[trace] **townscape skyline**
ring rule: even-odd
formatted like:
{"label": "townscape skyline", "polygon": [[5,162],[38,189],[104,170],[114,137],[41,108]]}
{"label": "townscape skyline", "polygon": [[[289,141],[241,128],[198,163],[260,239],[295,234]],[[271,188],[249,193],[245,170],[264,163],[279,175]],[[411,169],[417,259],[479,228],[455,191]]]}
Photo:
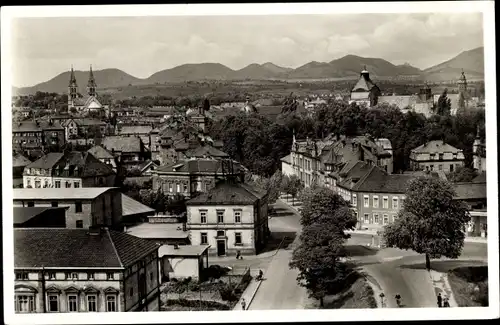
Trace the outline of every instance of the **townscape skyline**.
{"label": "townscape skyline", "polygon": [[[375,14],[276,16],[211,16],[72,18],[32,18],[15,19],[13,23],[13,84],[17,87],[27,87],[46,81],[61,73],[69,70],[71,65],[77,70],[87,70],[91,62],[94,70],[116,68],[139,78],[146,78],[155,72],[184,64],[213,62],[222,64],[234,70],[241,69],[252,63],[263,64],[269,62],[285,68],[296,68],[312,61],[327,62],[350,54],[370,58],[381,58],[395,64],[409,64],[420,69],[424,69],[452,58],[461,52],[483,46],[482,13],[456,14],[441,14]],[[172,30],[176,32],[157,34],[157,30]],[[301,25],[308,29],[296,28]]]}

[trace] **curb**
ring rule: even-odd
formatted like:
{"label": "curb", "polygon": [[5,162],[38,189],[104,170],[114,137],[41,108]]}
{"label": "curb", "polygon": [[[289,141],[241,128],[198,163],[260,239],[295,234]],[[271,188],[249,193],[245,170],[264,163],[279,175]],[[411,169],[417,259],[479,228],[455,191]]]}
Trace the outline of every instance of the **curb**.
{"label": "curb", "polygon": [[255,296],[258,290],[259,289],[262,282],[263,281],[258,281],[257,285],[253,293],[252,293],[250,301],[248,303],[246,311],[247,310],[248,310],[251,305],[251,303],[252,303]]}

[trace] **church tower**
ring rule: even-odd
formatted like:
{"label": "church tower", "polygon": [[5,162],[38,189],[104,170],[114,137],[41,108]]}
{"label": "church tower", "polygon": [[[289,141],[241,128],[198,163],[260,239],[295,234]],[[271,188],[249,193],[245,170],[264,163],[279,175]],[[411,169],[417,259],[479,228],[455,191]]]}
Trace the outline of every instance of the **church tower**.
{"label": "church tower", "polygon": [[469,104],[468,99],[469,101],[469,96],[467,88],[467,81],[463,70],[462,68],[462,73],[460,78],[457,83],[458,83],[459,101],[458,108],[463,111],[464,110],[468,108]]}
{"label": "church tower", "polygon": [[78,90],[76,89],[78,88],[75,75],[74,73],[73,66],[71,66],[70,80],[69,82],[68,91],[69,89],[68,98],[68,113],[73,106],[74,108],[74,101],[77,97]]}
{"label": "church tower", "polygon": [[458,82],[458,89],[459,93],[462,92],[467,92],[467,82],[466,77],[464,73],[463,68],[462,71],[461,76]]}
{"label": "church tower", "polygon": [[90,65],[89,79],[88,82],[87,87],[87,91],[88,95],[92,97],[96,97],[96,90],[97,86],[94,78],[92,69],[92,65]]}

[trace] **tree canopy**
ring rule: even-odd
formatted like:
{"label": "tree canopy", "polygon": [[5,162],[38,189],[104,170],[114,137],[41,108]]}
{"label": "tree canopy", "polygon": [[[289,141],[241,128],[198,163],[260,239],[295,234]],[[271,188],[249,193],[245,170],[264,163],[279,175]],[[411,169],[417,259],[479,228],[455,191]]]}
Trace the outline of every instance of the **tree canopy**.
{"label": "tree canopy", "polygon": [[462,202],[453,199],[455,192],[449,183],[443,180],[435,178],[419,178],[409,182],[403,206],[398,215],[398,219],[393,223],[386,226],[384,232],[384,239],[387,246],[408,250],[413,250],[418,253],[426,255],[426,268],[430,270],[430,258],[439,258],[443,256],[450,258],[458,258],[463,247],[465,235],[465,227],[470,218],[467,206]]}

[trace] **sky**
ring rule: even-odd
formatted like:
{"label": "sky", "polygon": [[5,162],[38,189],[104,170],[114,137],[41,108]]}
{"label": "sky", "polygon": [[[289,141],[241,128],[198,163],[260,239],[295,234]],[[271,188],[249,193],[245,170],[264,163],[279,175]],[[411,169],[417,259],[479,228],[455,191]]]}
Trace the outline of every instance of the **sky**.
{"label": "sky", "polygon": [[437,13],[433,14],[366,14],[255,16],[203,16],[137,17],[17,18],[13,20],[12,31],[13,85],[22,87],[34,85],[50,79],[74,66],[75,70],[87,70],[91,63],[95,71],[107,68],[118,68],[136,77],[145,78],[158,71],[187,63],[217,62],[234,69],[240,69],[250,64],[271,62],[281,66],[295,68],[312,61],[328,62],[348,54],[385,59],[395,64],[409,63],[416,67],[424,69],[449,59],[464,51],[483,46],[483,25],[481,13]]}

